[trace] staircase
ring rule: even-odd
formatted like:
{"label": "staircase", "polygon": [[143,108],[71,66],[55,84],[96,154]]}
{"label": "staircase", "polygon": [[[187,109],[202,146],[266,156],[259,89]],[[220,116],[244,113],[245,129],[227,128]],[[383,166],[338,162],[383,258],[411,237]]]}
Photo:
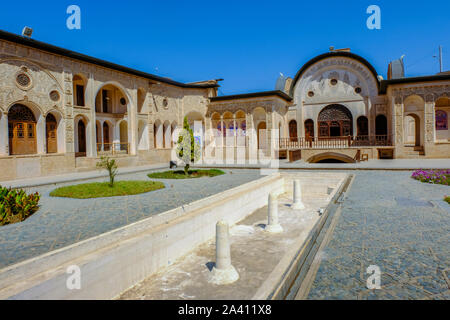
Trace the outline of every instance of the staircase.
{"label": "staircase", "polygon": [[425,156],[424,146],[406,146],[404,147],[405,153],[408,157],[409,158],[419,158]]}

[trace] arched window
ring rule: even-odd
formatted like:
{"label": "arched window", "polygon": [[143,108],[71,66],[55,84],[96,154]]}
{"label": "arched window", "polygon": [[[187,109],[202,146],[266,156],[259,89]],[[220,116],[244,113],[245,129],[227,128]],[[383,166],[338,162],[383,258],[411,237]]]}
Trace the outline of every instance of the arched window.
{"label": "arched window", "polygon": [[10,108],[8,115],[9,145],[10,153],[12,155],[16,155],[37,154],[36,124],[36,119],[32,111],[27,107],[21,104],[17,104]]}
{"label": "arched window", "polygon": [[447,113],[443,110],[436,110],[435,118],[436,126],[436,130],[448,130],[448,122]]}

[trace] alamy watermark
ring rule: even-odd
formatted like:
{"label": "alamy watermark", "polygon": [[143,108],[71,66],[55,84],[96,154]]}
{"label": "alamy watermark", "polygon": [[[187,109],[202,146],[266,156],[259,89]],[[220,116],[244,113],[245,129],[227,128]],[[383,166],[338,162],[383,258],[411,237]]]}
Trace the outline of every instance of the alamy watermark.
{"label": "alamy watermark", "polygon": [[370,30],[374,30],[375,29],[380,30],[381,28],[381,10],[379,6],[375,5],[371,5],[367,8],[366,13],[370,15],[367,20],[366,24],[368,29]]}
{"label": "alamy watermark", "polygon": [[367,268],[366,273],[370,275],[367,280],[366,284],[368,289],[372,290],[374,289],[378,290],[381,289],[381,270],[379,266],[375,265],[371,265]]}
{"label": "alamy watermark", "polygon": [[[278,129],[268,130],[264,129],[258,130],[247,128],[245,131],[233,129],[225,129],[221,130],[214,128],[205,130],[201,121],[195,121],[193,128],[195,143],[183,143],[183,147],[189,150],[184,150],[183,155],[191,155],[190,148],[194,147],[194,154],[199,155],[193,164],[209,166],[214,165],[252,165],[260,167],[261,175],[269,175],[279,170],[279,150],[280,138]],[[173,134],[174,144],[176,144],[179,136],[189,139],[189,134],[183,128],[176,128]],[[179,151],[175,145],[173,146],[171,158],[180,160],[186,162],[186,160],[178,156]]]}
{"label": "alamy watermark", "polygon": [[69,274],[69,275],[66,281],[66,286],[68,290],[81,290],[81,270],[79,266],[75,265],[72,265],[67,268],[66,273]]}
{"label": "alamy watermark", "polygon": [[66,25],[69,30],[75,30],[73,29],[80,30],[81,28],[81,10],[79,6],[77,5],[71,5],[67,7],[66,13],[70,15],[67,19],[66,21]]}

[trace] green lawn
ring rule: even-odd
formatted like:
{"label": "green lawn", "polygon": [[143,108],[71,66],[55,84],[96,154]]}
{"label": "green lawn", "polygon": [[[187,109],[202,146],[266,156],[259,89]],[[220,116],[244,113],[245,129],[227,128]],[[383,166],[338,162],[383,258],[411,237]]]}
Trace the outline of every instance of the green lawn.
{"label": "green lawn", "polygon": [[450,205],[450,196],[449,196],[444,199],[447,203],[449,203]]}
{"label": "green lawn", "polygon": [[150,178],[157,179],[186,179],[206,177],[212,177],[222,175],[226,173],[222,171],[217,169],[211,169],[209,170],[189,170],[189,175],[185,175],[184,171],[182,170],[173,171],[157,172],[148,174],[149,179]]}
{"label": "green lawn", "polygon": [[50,193],[50,196],[55,197],[60,197],[82,199],[109,197],[132,195],[140,194],[164,188],[164,184],[160,182],[150,181],[116,181],[113,188],[109,187],[109,183],[91,183],[68,186],[56,189]]}

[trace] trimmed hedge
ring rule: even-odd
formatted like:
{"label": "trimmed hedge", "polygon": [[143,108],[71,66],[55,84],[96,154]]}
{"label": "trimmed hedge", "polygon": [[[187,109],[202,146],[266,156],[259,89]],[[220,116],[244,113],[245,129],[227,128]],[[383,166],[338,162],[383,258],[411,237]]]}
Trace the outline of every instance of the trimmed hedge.
{"label": "trimmed hedge", "polygon": [[38,204],[40,200],[40,195],[37,193],[27,195],[24,190],[14,190],[10,188],[0,187],[0,225],[5,225],[19,222],[23,221],[37,211],[39,207]]}

